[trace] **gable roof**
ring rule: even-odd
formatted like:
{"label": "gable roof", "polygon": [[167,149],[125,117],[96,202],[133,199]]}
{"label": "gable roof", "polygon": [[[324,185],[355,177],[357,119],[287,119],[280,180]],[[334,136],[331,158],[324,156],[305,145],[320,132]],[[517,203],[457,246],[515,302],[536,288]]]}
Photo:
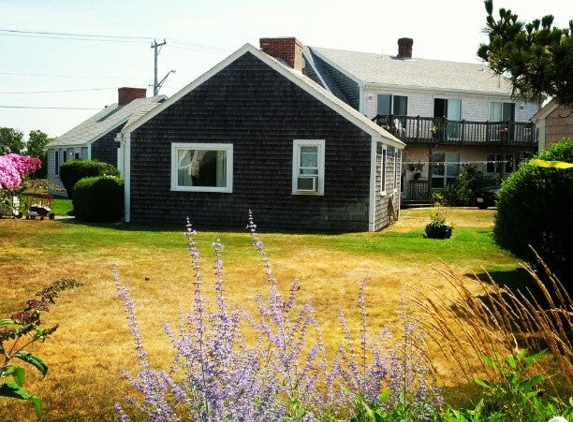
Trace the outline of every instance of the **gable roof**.
{"label": "gable roof", "polygon": [[250,44],[246,44],[224,60],[191,83],[140,119],[124,127],[120,133],[126,134],[135,130],[205,82],[239,58],[246,54],[251,54],[278,72],[296,85],[370,135],[375,139],[379,141],[383,140],[392,146],[402,149],[405,144],[375,123],[300,72],[293,69],[283,64],[276,59],[259,50]]}
{"label": "gable roof", "polygon": [[437,90],[509,96],[511,92],[511,86],[508,80],[495,74],[487,65],[415,58],[406,59],[388,55],[323,48],[309,47],[312,53],[358,83],[372,87],[386,87],[422,90]]}
{"label": "gable roof", "polygon": [[98,139],[127,122],[128,124],[139,118],[157,106],[168,97],[161,95],[153,97],[135,99],[124,106],[120,106],[116,103],[112,104],[57,138],[47,145],[48,148],[52,147],[73,146],[84,146]]}
{"label": "gable roof", "polygon": [[552,113],[559,108],[559,104],[554,100],[552,99],[539,110],[535,113],[531,119],[532,122],[537,125],[538,124],[540,120],[544,120],[545,119]]}

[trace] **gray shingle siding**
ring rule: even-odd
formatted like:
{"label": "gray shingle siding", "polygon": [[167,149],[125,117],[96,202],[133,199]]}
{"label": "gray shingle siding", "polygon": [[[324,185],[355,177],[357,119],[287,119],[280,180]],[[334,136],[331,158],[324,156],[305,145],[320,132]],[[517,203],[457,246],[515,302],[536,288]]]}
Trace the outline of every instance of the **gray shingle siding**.
{"label": "gray shingle siding", "polygon": [[91,148],[91,159],[100,161],[108,163],[112,165],[117,166],[117,151],[118,145],[115,140],[117,135],[121,130],[124,125],[121,126],[108,133],[102,137],[92,143]]}
{"label": "gray shingle siding", "polygon": [[[178,222],[183,224],[188,215],[195,226],[220,226],[240,228],[245,225],[249,209],[253,211],[257,223],[262,227],[325,230],[368,230],[368,215],[370,167],[363,163],[370,163],[371,137],[350,122],[248,53],[238,59],[131,133],[131,222]],[[200,192],[170,192],[171,144],[177,142],[232,143],[234,149],[233,192],[228,194]],[[294,139],[325,139],[325,196],[292,195],[292,152]]]}
{"label": "gray shingle siding", "polygon": [[342,73],[337,69],[333,67],[316,55],[313,54],[314,62],[322,76],[324,77],[332,92],[334,94],[351,106],[357,110],[359,110],[360,100],[360,89],[359,84]]}

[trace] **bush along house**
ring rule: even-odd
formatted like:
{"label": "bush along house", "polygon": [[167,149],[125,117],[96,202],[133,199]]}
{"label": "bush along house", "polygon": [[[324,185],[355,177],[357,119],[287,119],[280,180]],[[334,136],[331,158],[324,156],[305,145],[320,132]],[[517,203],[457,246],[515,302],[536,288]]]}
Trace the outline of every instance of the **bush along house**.
{"label": "bush along house", "polygon": [[[397,55],[389,55],[300,46],[305,74],[361,113],[387,129],[406,144],[402,160],[402,203],[429,202],[431,190],[442,190],[456,178],[465,165],[474,165],[486,175],[503,178],[516,169],[520,162],[537,151],[537,134],[531,119],[541,105],[512,100],[510,83],[504,78],[494,75],[486,64],[474,64],[413,58],[413,39],[401,37],[398,41]],[[290,54],[281,39],[268,38],[260,40],[263,51],[285,57]]]}
{"label": "bush along house", "polygon": [[117,166],[118,162],[116,136],[124,126],[142,116],[167,98],[162,95],[146,98],[146,88],[123,87],[118,89],[118,102],[107,106],[102,110],[91,117],[57,138],[47,145],[48,157],[48,180],[58,186],[63,186],[59,176],[59,166],[70,159],[96,160]]}
{"label": "bush along house", "polygon": [[301,230],[374,231],[384,228],[398,217],[400,206],[402,155],[404,143],[320,84],[303,74],[302,45],[293,38],[280,38],[276,42],[295,54],[283,57],[247,44],[144,116],[123,128],[116,138],[119,145],[119,167],[125,182],[125,220],[133,222],[172,222],[184,224],[187,216],[196,227],[245,227],[250,209],[260,227]]}

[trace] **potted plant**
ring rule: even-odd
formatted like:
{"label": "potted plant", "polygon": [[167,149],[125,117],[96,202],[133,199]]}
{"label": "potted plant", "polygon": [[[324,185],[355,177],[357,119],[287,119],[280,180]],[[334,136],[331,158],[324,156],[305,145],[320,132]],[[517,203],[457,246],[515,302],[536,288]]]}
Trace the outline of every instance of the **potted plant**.
{"label": "potted plant", "polygon": [[430,221],[425,228],[425,237],[429,238],[438,239],[448,239],[452,236],[453,226],[447,219],[447,213],[446,213],[439,210],[433,213],[432,213]]}

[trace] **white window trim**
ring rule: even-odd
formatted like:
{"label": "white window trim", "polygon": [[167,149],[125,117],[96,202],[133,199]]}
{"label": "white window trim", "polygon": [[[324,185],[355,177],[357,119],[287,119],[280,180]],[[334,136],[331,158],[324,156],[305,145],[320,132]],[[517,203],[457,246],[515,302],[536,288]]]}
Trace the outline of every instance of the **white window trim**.
{"label": "white window trim", "polygon": [[[171,191],[196,192],[232,193],[233,185],[233,144],[217,143],[171,143]],[[226,186],[222,187],[204,186],[178,186],[178,150],[188,150],[190,149],[195,149],[213,151],[224,151],[227,153]]]}
{"label": "white window trim", "polygon": [[[295,139],[293,142],[292,176],[292,195],[324,195],[324,185],[325,163],[325,140],[307,140]],[[300,148],[304,146],[318,146],[318,168],[317,187],[316,191],[304,191],[298,190],[297,184],[297,180],[299,176],[300,158]]]}

